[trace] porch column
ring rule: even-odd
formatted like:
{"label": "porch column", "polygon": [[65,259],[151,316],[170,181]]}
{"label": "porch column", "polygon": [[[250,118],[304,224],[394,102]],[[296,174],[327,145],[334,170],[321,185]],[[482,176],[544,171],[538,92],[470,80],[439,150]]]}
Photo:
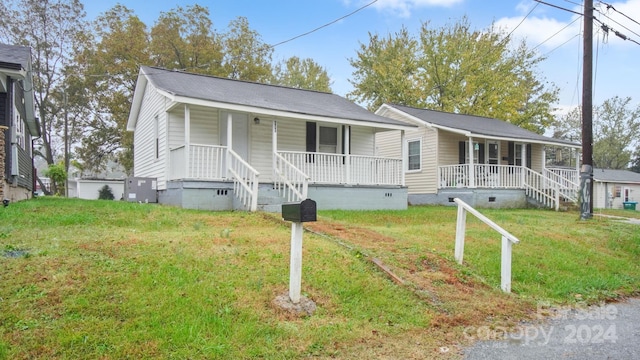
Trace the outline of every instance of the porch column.
{"label": "porch column", "polygon": [[526,150],[527,146],[523,143],[521,146],[522,152],[521,156],[522,158],[522,163],[521,182],[521,186],[524,187],[526,183],[526,169],[528,165],[527,162],[527,155]]}
{"label": "porch column", "polygon": [[275,153],[276,155],[278,151],[277,130],[277,121],[273,119],[272,128],[272,169],[276,169],[276,160]]}
{"label": "porch column", "polygon": [[228,112],[227,119],[227,135],[226,133],[227,141],[226,162],[226,167],[225,171],[227,178],[231,178],[231,173],[230,175],[229,170],[231,166],[231,155],[229,151],[230,150],[232,150],[232,114]]}
{"label": "porch column", "polygon": [[469,160],[469,170],[468,172],[469,182],[468,186],[471,188],[475,188],[475,175],[474,152],[474,145],[473,138],[469,136],[469,144],[468,148]]}
{"label": "porch column", "polygon": [[190,131],[191,133],[190,126],[191,128],[190,119],[190,108],[188,104],[185,104],[184,109],[184,119],[185,135],[184,133],[185,139],[184,138],[185,146],[185,163],[186,177],[189,178],[191,174],[190,170],[191,166],[190,161]]}
{"label": "porch column", "polygon": [[350,126],[345,126],[345,133],[343,134],[344,144],[345,149],[343,149],[343,151],[345,155],[345,166],[346,170],[345,173],[345,183],[350,185],[351,181],[351,175],[350,152],[350,141],[349,143],[350,135]]}
{"label": "porch column", "polygon": [[405,186],[405,178],[406,170],[408,170],[408,160],[406,138],[405,130],[401,130],[401,141],[402,147],[401,151],[402,167],[400,177],[402,187],[403,186]]}

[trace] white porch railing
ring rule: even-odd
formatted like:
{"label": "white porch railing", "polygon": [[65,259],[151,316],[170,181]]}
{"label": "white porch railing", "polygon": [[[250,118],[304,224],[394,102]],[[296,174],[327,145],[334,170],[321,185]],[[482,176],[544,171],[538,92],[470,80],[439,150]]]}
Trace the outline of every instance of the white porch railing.
{"label": "white porch railing", "polygon": [[501,188],[522,188],[522,167],[506,165],[500,165],[478,164],[473,165],[475,177],[471,183],[469,168],[469,164],[460,164],[458,165],[440,166],[438,169],[440,182],[438,188],[459,187]]}
{"label": "white porch railing", "polygon": [[217,180],[224,179],[226,175],[224,170],[225,168],[226,146],[201,145],[193,144],[189,146],[189,158],[187,162],[186,154],[187,148],[183,145],[170,150],[170,169],[169,180],[182,179],[196,179]]}
{"label": "white porch railing", "polygon": [[279,189],[281,195],[290,202],[293,201],[301,201],[307,198],[309,179],[310,177],[284,157],[278,153],[273,153],[274,163],[274,186]]}
{"label": "white porch railing", "polygon": [[526,195],[548,207],[559,209],[561,198],[571,201],[577,202],[577,193],[579,186],[577,180],[577,171],[566,169],[555,169],[545,170],[542,174],[521,166],[477,164],[473,165],[473,179],[470,178],[470,165],[466,164],[444,166],[438,167],[439,188],[453,188],[457,187],[478,188],[524,189]]}
{"label": "white porch railing", "polygon": [[519,242],[517,238],[464,202],[458,198],[453,199],[458,205],[455,246],[454,256],[458,263],[462,265],[464,251],[464,247],[466,228],[466,212],[470,213],[502,235],[501,262],[501,289],[507,293],[511,292],[511,275],[512,245]]}
{"label": "white porch railing", "polygon": [[384,185],[403,185],[402,159],[367,156],[303,152],[279,151],[279,155],[290,164],[300,170],[309,177],[310,182],[322,184]]}
{"label": "white porch railing", "polygon": [[241,202],[247,208],[251,211],[255,211],[257,207],[259,173],[236,153],[224,146],[191,144],[188,148],[184,145],[174,148],[170,150],[170,161],[169,180],[185,179],[208,180],[225,180],[232,179],[234,184],[234,194]]}
{"label": "white porch railing", "polygon": [[230,162],[228,170],[234,182],[234,194],[242,203],[246,207],[251,211],[257,211],[257,206],[259,178],[259,172],[252,167],[235,152],[230,149],[228,151]]}
{"label": "white porch railing", "polygon": [[547,207],[553,208],[557,211],[559,209],[560,199],[559,184],[556,182],[545,177],[541,174],[530,169],[526,168],[525,178],[526,176],[525,187],[525,191],[526,195]]}
{"label": "white porch railing", "polygon": [[563,197],[569,201],[578,202],[578,192],[580,185],[579,175],[578,170],[574,169],[556,168],[549,168],[543,170],[543,175],[547,178],[557,183],[558,185],[558,190]]}

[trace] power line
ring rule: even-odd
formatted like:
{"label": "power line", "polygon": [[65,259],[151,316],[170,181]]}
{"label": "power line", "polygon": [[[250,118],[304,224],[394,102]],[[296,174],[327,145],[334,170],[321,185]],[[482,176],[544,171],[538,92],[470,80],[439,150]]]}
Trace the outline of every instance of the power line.
{"label": "power line", "polygon": [[[561,29],[534,47],[532,50],[534,50],[536,49],[551,39],[556,36],[561,32],[567,28],[580,19],[579,17],[576,17],[573,21],[569,23]],[[562,44],[563,46],[566,42]]]}
{"label": "power line", "polygon": [[582,16],[583,16],[583,14],[579,12],[552,4],[539,0],[533,0],[535,1],[542,4],[556,8],[572,13]]}
{"label": "power line", "polygon": [[603,16],[610,20],[611,21],[622,27],[628,31],[639,37],[640,37],[640,34],[637,33],[630,29],[624,25],[613,19],[606,14],[601,11],[597,9],[594,9],[597,11]]}
{"label": "power line", "polygon": [[[605,24],[594,16],[591,16],[592,20],[597,22],[601,24],[601,27],[606,34],[611,31],[617,36],[624,40],[627,40],[640,45],[640,43],[636,41],[624,34],[620,32],[615,30],[609,26]],[[584,17],[584,14],[565,8],[539,0],[534,0],[534,1],[556,8],[572,13],[577,14]]]}
{"label": "power line", "polygon": [[570,3],[577,6],[582,7],[583,7],[583,4],[582,3],[578,3],[570,0],[564,0],[565,2]]}
{"label": "power line", "polygon": [[623,13],[617,10],[613,5],[606,3],[602,1],[599,1],[599,3],[603,4],[608,8],[606,9],[611,9],[620,14],[639,25],[640,25],[640,23]]}
{"label": "power line", "polygon": [[323,25],[312,30],[299,35],[293,37],[270,46],[271,48],[275,48],[275,47],[294,40],[304,36],[308,35],[317,31],[321,29],[329,26],[339,21],[351,16],[360,11],[372,5],[379,0],[374,0],[369,3],[363,6],[348,14],[343,16]]}
{"label": "power line", "polygon": [[626,35],[619,32],[602,22],[596,18],[593,19],[599,23],[600,23],[601,27],[604,32],[608,34],[609,31],[612,31],[615,35],[624,40],[627,40],[632,42],[640,46],[640,42],[637,41],[631,38]]}

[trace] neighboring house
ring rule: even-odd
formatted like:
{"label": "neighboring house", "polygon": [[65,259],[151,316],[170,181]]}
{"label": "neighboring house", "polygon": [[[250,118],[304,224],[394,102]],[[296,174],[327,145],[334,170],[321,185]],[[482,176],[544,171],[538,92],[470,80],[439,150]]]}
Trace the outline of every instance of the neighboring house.
{"label": "neighboring house", "polygon": [[0,199],[8,199],[12,202],[31,198],[35,190],[34,181],[32,139],[40,136],[39,122],[35,116],[34,96],[31,63],[31,49],[27,47],[0,44]]}
{"label": "neighboring house", "polygon": [[380,155],[398,157],[404,152],[407,159],[406,180],[409,204],[449,204],[457,196],[473,206],[488,207],[525,207],[530,202],[558,209],[562,200],[576,201],[579,186],[577,169],[547,169],[545,162],[545,145],[579,150],[580,144],[545,137],[500,120],[482,117],[449,113],[403,106],[384,104],[377,110],[377,114],[420,127],[403,134],[396,132],[379,133],[376,140]]}
{"label": "neighboring house", "polygon": [[316,201],[318,209],[405,209],[407,205],[407,189],[404,185],[403,157],[380,157],[375,154],[375,137],[377,133],[395,130],[402,132],[415,126],[374,114],[342,97],[332,94],[242,81],[141,66],[127,126],[128,130],[134,132],[134,177],[157,179],[158,202],[190,208],[218,210],[238,209],[280,211],[281,203],[309,198]]}
{"label": "neighboring house", "polygon": [[640,173],[636,173],[628,170],[594,169],[593,174],[594,185],[593,194],[593,208],[624,209],[624,202],[640,202]]}
{"label": "neighboring house", "polygon": [[68,191],[68,196],[84,199],[98,199],[100,190],[106,185],[110,188],[116,201],[124,198],[126,173],[123,167],[116,161],[108,160],[105,165],[103,170],[97,171],[81,170],[71,165],[69,170]]}

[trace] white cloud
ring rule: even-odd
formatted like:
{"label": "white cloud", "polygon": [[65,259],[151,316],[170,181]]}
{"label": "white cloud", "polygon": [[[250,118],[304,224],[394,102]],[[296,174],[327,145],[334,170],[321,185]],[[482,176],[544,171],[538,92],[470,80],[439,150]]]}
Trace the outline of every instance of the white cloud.
{"label": "white cloud", "polygon": [[523,22],[522,17],[516,17],[502,18],[496,21],[496,26],[501,29],[510,32],[515,29],[512,35],[525,39],[530,47],[535,47],[540,46],[549,49],[556,47],[575,37],[581,33],[581,19],[569,25],[571,21],[565,22],[549,17],[533,17],[529,16]]}
{"label": "white cloud", "polygon": [[417,8],[430,7],[449,7],[463,2],[465,0],[379,0],[372,6],[381,11],[389,11],[401,17],[410,17],[413,10]]}

